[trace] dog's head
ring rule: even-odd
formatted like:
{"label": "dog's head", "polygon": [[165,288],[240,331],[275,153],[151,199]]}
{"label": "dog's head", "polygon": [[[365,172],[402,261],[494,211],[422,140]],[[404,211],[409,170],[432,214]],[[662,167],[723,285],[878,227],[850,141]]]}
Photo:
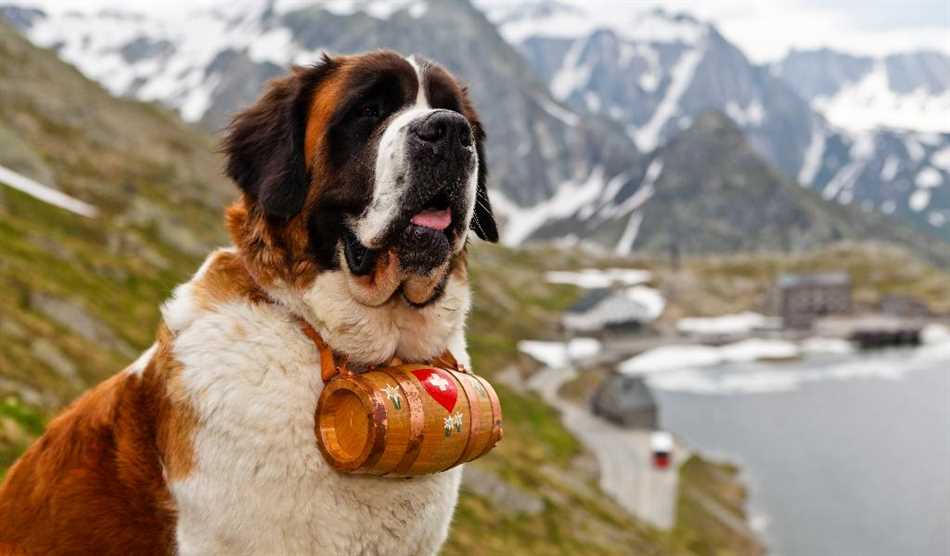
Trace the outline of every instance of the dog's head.
{"label": "dog's head", "polygon": [[464,88],[446,70],[426,60],[380,51],[357,56],[325,57],[312,67],[294,68],[289,76],[272,82],[257,103],[235,117],[224,143],[228,174],[244,192],[243,200],[228,215],[231,232],[259,280],[304,286],[324,272],[342,272],[350,295],[362,305],[377,306],[398,297],[412,306],[423,307],[439,298],[452,269],[463,253],[471,229],[483,240],[497,241],[497,232],[485,186],[484,133]]}

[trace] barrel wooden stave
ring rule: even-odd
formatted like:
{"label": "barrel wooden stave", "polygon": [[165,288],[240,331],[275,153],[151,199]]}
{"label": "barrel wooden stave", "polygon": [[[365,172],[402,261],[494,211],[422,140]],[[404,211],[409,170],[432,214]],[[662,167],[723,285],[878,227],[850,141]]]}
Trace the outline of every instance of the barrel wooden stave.
{"label": "barrel wooden stave", "polygon": [[[414,476],[443,471],[464,462],[473,460],[487,453],[501,438],[501,414],[497,396],[487,381],[474,375],[425,365],[401,365],[354,375],[339,376],[328,383],[318,403],[316,425],[318,443],[325,458],[339,471],[392,476]],[[360,446],[358,457],[353,455],[361,441],[367,445]],[[353,402],[360,399],[361,406]]]}

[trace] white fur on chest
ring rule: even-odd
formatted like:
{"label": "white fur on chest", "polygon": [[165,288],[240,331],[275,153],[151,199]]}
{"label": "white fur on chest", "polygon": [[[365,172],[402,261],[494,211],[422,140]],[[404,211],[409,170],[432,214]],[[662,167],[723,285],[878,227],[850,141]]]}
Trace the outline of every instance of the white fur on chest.
{"label": "white fur on chest", "polygon": [[[422,555],[434,553],[445,539],[457,497],[462,468],[434,475],[410,479],[382,479],[338,474],[325,463],[317,448],[313,427],[316,402],[322,389],[317,352],[287,311],[278,305],[238,303],[220,306],[212,312],[183,311],[181,305],[189,303],[187,288],[180,288],[164,311],[191,314],[175,323],[174,354],[183,366],[182,382],[200,423],[194,437],[195,465],[188,478],[169,484],[178,510],[177,538],[180,555],[214,554],[251,555],[340,554]],[[398,337],[381,340],[381,351],[432,349],[418,346],[419,340]],[[466,362],[460,321],[445,332],[447,341]],[[373,324],[362,333],[374,334]]]}
{"label": "white fur on chest", "polygon": [[346,354],[351,362],[368,365],[384,363],[395,355],[407,361],[423,361],[439,355],[448,347],[461,363],[469,365],[464,335],[464,326],[470,307],[470,293],[467,283],[450,276],[442,296],[435,302],[421,309],[409,306],[399,296],[377,307],[369,307],[354,300],[348,289],[341,271],[321,273],[309,289],[297,295],[282,289],[270,290],[271,295],[307,319],[336,351]]}

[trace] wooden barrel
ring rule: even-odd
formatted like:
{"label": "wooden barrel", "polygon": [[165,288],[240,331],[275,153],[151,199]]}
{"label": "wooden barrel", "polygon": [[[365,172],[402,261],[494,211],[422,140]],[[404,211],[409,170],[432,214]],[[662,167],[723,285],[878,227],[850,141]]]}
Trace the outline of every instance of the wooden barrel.
{"label": "wooden barrel", "polygon": [[425,365],[410,364],[374,370],[361,374],[341,374],[330,380],[321,394],[316,411],[315,428],[319,448],[326,459],[337,470],[355,473],[395,476],[414,476],[442,471],[479,457],[490,451],[502,436],[502,415],[497,395],[489,383],[477,375]]}

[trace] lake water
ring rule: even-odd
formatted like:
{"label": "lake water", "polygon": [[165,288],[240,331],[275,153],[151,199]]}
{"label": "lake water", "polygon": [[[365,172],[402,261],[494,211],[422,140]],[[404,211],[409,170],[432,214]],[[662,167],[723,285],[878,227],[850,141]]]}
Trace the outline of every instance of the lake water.
{"label": "lake water", "polygon": [[750,510],[753,526],[761,529],[772,553],[783,556],[950,556],[950,344],[910,350],[898,350],[873,354],[814,358],[799,362],[739,364],[703,369],[675,371],[652,376],[650,382],[659,403],[662,425],[686,440],[692,448],[739,463],[750,491]]}

